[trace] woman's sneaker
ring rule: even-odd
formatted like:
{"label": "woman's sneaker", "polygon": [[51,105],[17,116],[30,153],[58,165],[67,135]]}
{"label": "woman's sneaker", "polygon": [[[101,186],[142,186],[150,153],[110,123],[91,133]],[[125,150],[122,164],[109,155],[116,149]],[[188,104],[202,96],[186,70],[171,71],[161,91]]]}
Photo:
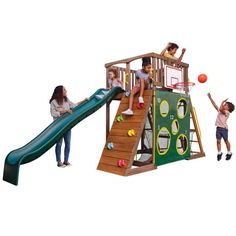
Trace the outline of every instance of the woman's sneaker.
{"label": "woman's sneaker", "polygon": [[57,165],[59,168],[64,168],[65,166],[62,162],[58,162]]}
{"label": "woman's sneaker", "polygon": [[70,164],[67,160],[66,162],[63,162],[63,165],[67,166],[71,166],[71,162]]}
{"label": "woman's sneaker", "polygon": [[217,160],[220,161],[222,157],[223,153],[221,151],[221,153],[217,155]]}
{"label": "woman's sneaker", "polygon": [[226,160],[230,160],[232,156],[232,153],[227,153],[226,156]]}

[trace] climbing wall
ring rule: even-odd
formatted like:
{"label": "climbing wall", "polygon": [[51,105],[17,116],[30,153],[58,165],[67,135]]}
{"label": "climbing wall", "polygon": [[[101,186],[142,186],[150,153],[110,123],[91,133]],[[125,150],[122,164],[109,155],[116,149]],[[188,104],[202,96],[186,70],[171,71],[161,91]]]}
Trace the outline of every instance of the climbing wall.
{"label": "climbing wall", "polygon": [[189,140],[190,132],[190,98],[188,95],[176,93],[166,91],[156,90],[156,108],[155,125],[156,129],[155,148],[155,164],[158,166],[164,164],[190,158],[190,144]]}
{"label": "climbing wall", "polygon": [[[100,170],[120,175],[129,175],[133,164],[134,158],[136,154],[138,146],[145,124],[148,112],[152,99],[152,91],[147,89],[144,93],[144,107],[141,109],[137,109],[136,105],[138,101],[138,96],[136,96],[134,100],[134,104],[133,108],[134,114],[133,116],[126,116],[124,115],[120,116],[122,112],[128,108],[128,104],[129,98],[123,94],[120,104],[111,129],[102,153],[100,161],[98,165],[97,169]],[[112,148],[107,144],[112,144]]]}

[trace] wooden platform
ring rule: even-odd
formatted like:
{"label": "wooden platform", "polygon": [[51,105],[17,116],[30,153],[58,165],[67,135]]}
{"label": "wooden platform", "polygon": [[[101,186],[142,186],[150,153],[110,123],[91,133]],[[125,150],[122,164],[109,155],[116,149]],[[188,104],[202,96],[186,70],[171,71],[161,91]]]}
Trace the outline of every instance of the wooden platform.
{"label": "wooden platform", "polygon": [[[121,115],[122,111],[126,110],[128,108],[128,104],[129,98],[125,97],[125,94],[122,95],[121,101],[111,129],[104,147],[97,169],[100,170],[116,174],[125,176],[150,170],[157,168],[152,164],[147,165],[147,166],[132,168],[134,159],[136,154],[139,142],[143,131],[149,108],[151,104],[152,98],[152,90],[146,90],[143,97],[144,99],[144,107],[140,110],[136,109],[136,104],[138,100],[138,96],[135,97],[134,102],[133,108],[134,114],[133,116],[127,116],[123,115],[123,122],[117,122],[117,116]],[[118,167],[118,160],[125,160],[125,167]],[[135,135],[131,137],[128,136],[128,130],[133,129],[135,130]],[[107,143],[112,142],[114,147],[111,151],[107,147]]]}

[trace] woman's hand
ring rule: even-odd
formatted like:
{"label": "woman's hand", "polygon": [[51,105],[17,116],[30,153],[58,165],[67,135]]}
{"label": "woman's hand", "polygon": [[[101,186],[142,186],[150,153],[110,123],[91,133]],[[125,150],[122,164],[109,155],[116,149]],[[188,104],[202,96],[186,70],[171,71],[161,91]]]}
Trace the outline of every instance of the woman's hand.
{"label": "woman's hand", "polygon": [[73,111],[71,109],[67,109],[69,110],[60,111],[60,115],[62,115],[66,113],[68,113],[72,114]]}

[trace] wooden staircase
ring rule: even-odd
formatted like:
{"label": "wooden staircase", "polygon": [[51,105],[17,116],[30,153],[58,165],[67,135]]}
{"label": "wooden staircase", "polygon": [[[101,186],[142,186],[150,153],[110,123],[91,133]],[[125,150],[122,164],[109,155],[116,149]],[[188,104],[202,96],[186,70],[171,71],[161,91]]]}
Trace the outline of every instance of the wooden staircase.
{"label": "wooden staircase", "polygon": [[[124,121],[117,121],[117,117],[123,113],[121,112],[128,108],[129,97],[128,99],[123,93],[120,104],[111,129],[110,131],[99,162],[97,169],[100,170],[116,174],[125,176],[143,172],[157,168],[152,163],[141,167],[132,168],[135,156],[136,155],[139,142],[144,129],[145,123],[147,118],[148,110],[151,104],[152,100],[152,90],[145,90],[143,98],[144,98],[144,106],[141,110],[136,108],[136,104],[138,101],[138,96],[135,97],[134,102],[133,108],[134,114],[133,116],[128,116],[122,115]],[[135,130],[135,135],[130,137],[127,132],[132,129]],[[122,167],[119,167],[118,164],[119,160],[124,160],[126,164]],[[112,142],[114,146],[110,151],[107,147],[107,143],[109,143]]]}

